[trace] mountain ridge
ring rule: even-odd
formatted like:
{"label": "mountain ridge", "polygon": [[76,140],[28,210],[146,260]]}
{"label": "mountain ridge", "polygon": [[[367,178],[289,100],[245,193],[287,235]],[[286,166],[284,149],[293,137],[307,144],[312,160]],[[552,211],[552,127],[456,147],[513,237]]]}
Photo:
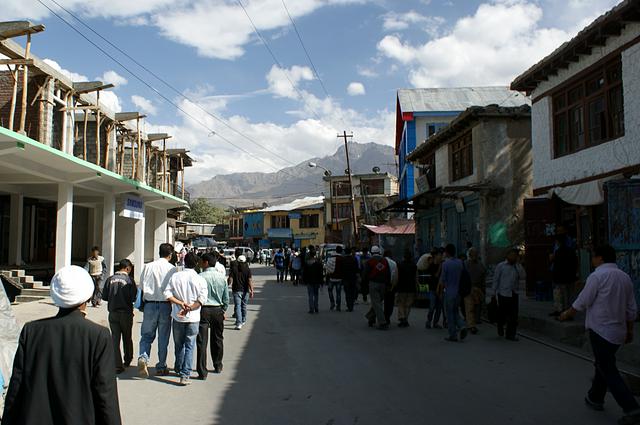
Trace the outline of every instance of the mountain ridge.
{"label": "mountain ridge", "polygon": [[[334,154],[323,157],[314,157],[278,171],[269,173],[253,172],[242,172],[222,175],[218,175],[187,187],[192,199],[204,198],[219,206],[261,206],[265,203],[269,205],[284,203],[306,196],[319,196],[324,190],[324,183],[322,179],[325,171],[320,168],[312,168],[307,165],[311,161],[330,170],[333,175],[343,175],[346,168],[345,147],[341,146]],[[374,166],[380,167],[381,172],[388,172],[395,175],[396,171],[395,153],[393,147],[374,143],[359,143],[351,142],[349,146],[350,162],[355,174],[371,173]]]}

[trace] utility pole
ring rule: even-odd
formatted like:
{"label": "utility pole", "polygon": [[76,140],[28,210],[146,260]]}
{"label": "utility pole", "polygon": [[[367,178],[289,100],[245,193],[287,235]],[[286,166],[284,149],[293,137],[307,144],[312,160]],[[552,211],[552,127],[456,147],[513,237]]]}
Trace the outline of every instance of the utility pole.
{"label": "utility pole", "polygon": [[350,196],[351,200],[352,220],[353,224],[354,244],[355,246],[358,241],[358,230],[357,215],[355,205],[355,200],[353,186],[352,174],[352,170],[350,164],[348,144],[348,139],[353,138],[353,134],[349,135],[344,130],[342,135],[338,134],[337,138],[342,138],[344,139],[346,158],[348,175],[349,179]]}

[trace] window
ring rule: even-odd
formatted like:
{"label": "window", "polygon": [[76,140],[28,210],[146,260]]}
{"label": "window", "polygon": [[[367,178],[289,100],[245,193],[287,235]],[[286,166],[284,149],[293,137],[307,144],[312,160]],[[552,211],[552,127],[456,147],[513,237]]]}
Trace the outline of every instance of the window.
{"label": "window", "polygon": [[452,143],[450,144],[451,162],[452,181],[456,181],[473,174],[473,160],[472,137],[471,130],[464,135]]}
{"label": "window", "polygon": [[290,220],[288,215],[272,215],[271,218],[271,228],[289,228],[290,226]]}
{"label": "window", "polygon": [[341,219],[351,218],[352,217],[351,208],[351,204],[347,203],[342,203],[340,204],[336,204],[335,207],[335,212],[336,218]]}
{"label": "window", "polygon": [[559,157],[615,139],[624,135],[624,108],[622,82],[622,69],[620,56],[614,61],[604,65],[580,81],[560,90],[553,98],[554,156]]}
{"label": "window", "polygon": [[376,195],[382,195],[386,192],[384,191],[385,183],[385,179],[373,179],[371,180],[365,180],[361,181],[361,186],[363,190],[363,196]]}
{"label": "window", "polygon": [[334,182],[333,185],[333,196],[339,197],[342,196],[350,196],[350,187],[349,183],[345,181],[346,182]]}
{"label": "window", "polygon": [[434,135],[443,128],[447,126],[449,124],[445,123],[429,123],[426,125],[426,129],[427,139],[428,139]]}
{"label": "window", "polygon": [[435,153],[430,154],[424,161],[423,159],[422,165],[419,169],[420,176],[426,176],[427,184],[428,182],[429,189],[434,189],[436,186],[436,170]]}
{"label": "window", "polygon": [[300,228],[319,228],[319,214],[304,214],[301,216],[300,223]]}

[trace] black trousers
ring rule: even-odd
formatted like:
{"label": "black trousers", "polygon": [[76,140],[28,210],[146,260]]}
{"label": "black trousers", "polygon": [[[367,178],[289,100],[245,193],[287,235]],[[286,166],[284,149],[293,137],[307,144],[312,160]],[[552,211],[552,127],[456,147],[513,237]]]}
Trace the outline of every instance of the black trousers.
{"label": "black trousers", "polygon": [[[132,338],[133,312],[109,312],[109,324],[112,336],[116,370],[129,365],[133,358],[133,342]],[[121,340],[122,340],[124,351],[124,363],[120,347]]]}
{"label": "black trousers", "polygon": [[207,306],[203,306],[201,312],[201,316],[198,335],[196,340],[197,352],[196,370],[200,377],[206,377],[208,373],[207,366],[207,347],[209,340],[209,333],[211,341],[210,351],[213,363],[214,369],[222,368],[223,352],[224,311],[221,307]]}
{"label": "black trousers", "polygon": [[393,314],[395,302],[395,292],[391,291],[385,292],[384,301],[384,306],[383,304],[385,320],[387,324],[391,324],[391,317]]}
{"label": "black trousers", "polygon": [[344,289],[347,308],[348,311],[352,311],[354,307],[355,301],[357,297],[357,292],[356,279],[343,279],[343,285]]}
{"label": "black trousers", "polygon": [[605,396],[608,389],[616,401],[626,414],[638,409],[639,406],[632,393],[623,380],[617,368],[615,355],[620,346],[611,343],[603,338],[591,329],[589,333],[590,340],[595,360],[595,375],[593,379],[592,386],[588,393],[589,397],[593,402],[600,403],[604,403]]}
{"label": "black trousers", "polygon": [[515,338],[517,330],[519,305],[519,299],[518,294],[514,293],[512,297],[505,297],[501,295],[498,295],[498,320],[497,322],[498,330],[504,330],[506,325],[505,337],[510,338]]}

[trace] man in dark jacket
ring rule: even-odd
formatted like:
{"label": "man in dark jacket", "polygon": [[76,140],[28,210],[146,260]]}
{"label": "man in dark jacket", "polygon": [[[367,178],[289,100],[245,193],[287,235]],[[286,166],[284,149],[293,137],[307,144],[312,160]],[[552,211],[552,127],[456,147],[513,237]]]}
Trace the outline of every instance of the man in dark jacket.
{"label": "man in dark jacket", "polygon": [[319,299],[319,289],[323,282],[323,264],[317,256],[315,247],[311,246],[306,255],[305,262],[303,266],[303,271],[302,275],[303,281],[307,287],[308,295],[309,309],[308,314],[319,313],[318,297]]}
{"label": "man in dark jacket", "polygon": [[2,425],[95,425],[120,425],[121,420],[114,367],[113,347],[108,329],[85,319],[86,302],[91,298],[94,291],[93,281],[86,271],[76,266],[68,266],[61,269],[53,278],[51,284],[51,297],[60,310],[55,317],[27,323],[21,333],[5,404]]}
{"label": "man in dark jacket", "polygon": [[[114,350],[116,373],[122,373],[130,364],[133,358],[133,342],[132,337],[133,315],[133,303],[135,302],[137,294],[137,288],[130,275],[133,268],[131,261],[127,259],[122,259],[119,264],[117,273],[109,277],[105,283],[102,295],[102,299],[108,302],[109,320],[109,324],[111,331]],[[121,339],[124,350],[124,363],[120,347],[120,343]]]}
{"label": "man in dark jacket", "polygon": [[413,256],[411,251],[407,250],[404,253],[403,261],[398,264],[398,283],[396,289],[396,304],[398,308],[398,315],[399,327],[409,327],[408,317],[416,295],[417,289],[417,267],[414,261]]}
{"label": "man in dark jacket", "polygon": [[357,278],[360,273],[358,261],[355,256],[355,250],[351,248],[346,248],[345,254],[341,259],[341,263],[340,263],[343,281],[343,285],[345,294],[347,309],[348,312],[353,312],[355,301],[357,297]]}
{"label": "man in dark jacket", "polygon": [[557,234],[553,254],[551,255],[552,267],[554,310],[550,315],[557,316],[570,307],[572,290],[576,279],[578,263],[577,254],[572,242],[567,234],[562,231]]}

